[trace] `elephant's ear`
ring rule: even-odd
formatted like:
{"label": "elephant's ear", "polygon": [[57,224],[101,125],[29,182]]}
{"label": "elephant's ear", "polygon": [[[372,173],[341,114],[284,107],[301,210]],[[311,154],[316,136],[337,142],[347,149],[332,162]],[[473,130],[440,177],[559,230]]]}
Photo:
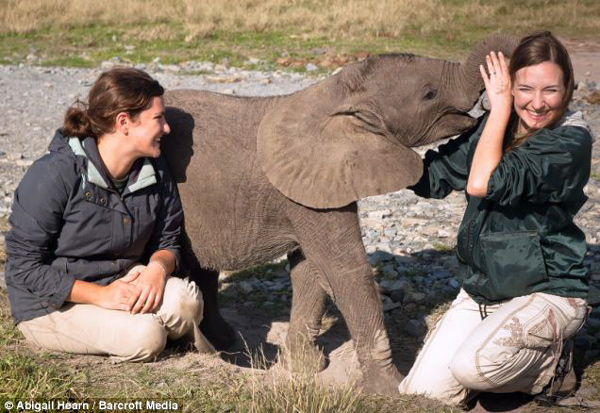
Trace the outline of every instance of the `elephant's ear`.
{"label": "elephant's ear", "polygon": [[422,161],[419,155],[407,147],[384,136],[368,130],[368,124],[347,109],[336,110],[319,100],[320,95],[313,90],[290,96],[268,112],[259,126],[257,148],[260,165],[270,181],[280,192],[293,201],[312,208],[339,208],[365,197],[395,191],[416,183],[422,174]]}

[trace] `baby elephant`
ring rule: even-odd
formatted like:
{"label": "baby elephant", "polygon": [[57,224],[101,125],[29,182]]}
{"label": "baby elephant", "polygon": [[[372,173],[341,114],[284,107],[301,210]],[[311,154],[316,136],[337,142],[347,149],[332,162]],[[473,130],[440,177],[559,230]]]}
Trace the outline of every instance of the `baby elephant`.
{"label": "baby elephant", "polygon": [[330,296],[344,316],[357,352],[363,377],[360,385],[366,392],[395,393],[402,376],[394,365],[379,298],[361,237],[356,201],[364,197],[398,190],[417,182],[422,172],[422,160],[411,148],[460,133],[474,126],[476,120],[467,115],[483,89],[479,68],[489,51],[501,51],[509,56],[517,39],[495,35],[479,43],[464,64],[404,54],[377,56],[347,67],[337,74],[295,94],[272,97],[235,97],[201,91],[183,90],[168,92],[165,97],[171,134],[162,140],[163,152],[178,183],[185,214],[184,269],[201,287],[205,300],[205,315],[201,328],[217,348],[228,346],[235,336],[220,314],[217,303],[218,270],[235,270],[267,262],[287,253],[290,260],[293,300],[287,344],[292,352],[302,346],[313,345],[320,328],[326,295]]}

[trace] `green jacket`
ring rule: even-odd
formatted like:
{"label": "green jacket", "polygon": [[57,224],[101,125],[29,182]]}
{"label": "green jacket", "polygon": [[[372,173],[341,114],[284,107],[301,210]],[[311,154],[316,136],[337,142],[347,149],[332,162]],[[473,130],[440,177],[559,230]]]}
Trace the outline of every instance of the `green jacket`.
{"label": "green jacket", "polygon": [[[586,251],[585,234],[573,223],[573,218],[587,200],[583,190],[590,176],[592,137],[580,113],[568,113],[555,128],[539,130],[518,148],[506,152],[489,180],[487,195],[483,197],[473,197],[466,194],[468,204],[457,237],[457,253],[459,264],[459,275],[464,289],[479,304],[488,304],[536,292],[543,292],[561,296],[587,298],[588,288],[588,270],[583,262]],[[483,118],[474,129],[439,147],[437,151],[428,151],[424,160],[424,176],[412,189],[420,196],[428,198],[443,198],[455,190],[465,190],[475,149],[487,118]]]}

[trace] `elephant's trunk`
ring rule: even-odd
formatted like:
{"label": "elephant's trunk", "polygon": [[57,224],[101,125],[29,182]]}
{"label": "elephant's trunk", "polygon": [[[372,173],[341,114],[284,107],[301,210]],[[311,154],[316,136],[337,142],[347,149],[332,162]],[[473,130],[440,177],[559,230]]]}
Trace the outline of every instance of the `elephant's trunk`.
{"label": "elephant's trunk", "polygon": [[464,91],[467,105],[472,106],[479,96],[484,87],[479,68],[481,64],[485,64],[485,58],[491,51],[502,52],[505,56],[509,57],[518,45],[519,39],[516,37],[508,35],[497,35],[488,36],[476,45],[466,62],[461,63],[458,70],[459,74],[455,77],[458,89]]}

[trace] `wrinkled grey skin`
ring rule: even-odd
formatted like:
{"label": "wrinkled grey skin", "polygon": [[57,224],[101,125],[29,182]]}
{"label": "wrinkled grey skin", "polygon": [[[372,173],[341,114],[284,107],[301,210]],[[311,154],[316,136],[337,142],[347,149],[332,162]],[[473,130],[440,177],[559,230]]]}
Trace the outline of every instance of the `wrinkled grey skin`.
{"label": "wrinkled grey skin", "polygon": [[407,55],[375,57],[345,68],[339,73],[309,88],[287,96],[260,98],[241,98],[200,91],[183,90],[166,93],[167,120],[173,131],[163,139],[163,152],[177,181],[184,208],[186,239],[183,246],[183,271],[198,283],[204,294],[205,312],[201,328],[217,348],[225,348],[235,338],[232,329],[220,316],[217,301],[217,270],[232,270],[261,264],[287,254],[290,261],[293,298],[287,345],[292,352],[303,346],[312,345],[319,331],[326,295],[330,296],[343,314],[356,348],[363,376],[361,386],[365,391],[394,394],[402,377],[394,365],[379,297],[361,238],[356,201],[362,197],[396,190],[415,183],[421,175],[422,161],[409,147],[422,145],[460,133],[474,126],[475,120],[466,115],[483,89],[478,67],[490,50],[502,51],[509,56],[516,39],[496,37],[487,39],[475,49],[464,64]]}

